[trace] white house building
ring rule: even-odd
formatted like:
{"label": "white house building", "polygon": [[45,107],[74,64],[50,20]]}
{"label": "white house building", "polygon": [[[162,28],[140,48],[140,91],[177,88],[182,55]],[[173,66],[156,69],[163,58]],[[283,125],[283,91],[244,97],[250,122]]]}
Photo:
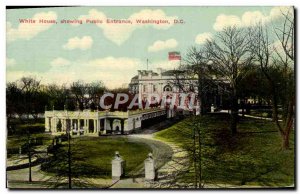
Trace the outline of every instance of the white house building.
{"label": "white house building", "polygon": [[[178,111],[168,108],[158,106],[140,110],[128,110],[127,112],[115,111],[112,112],[108,111],[97,111],[85,110],[81,111],[55,110],[45,111],[45,125],[46,131],[56,134],[61,134],[70,131],[72,135],[96,135],[94,136],[109,134],[127,134],[132,132],[132,131],[141,129],[148,123],[152,124],[158,120],[162,120],[174,117]],[[153,70],[139,70],[138,75],[133,77],[129,85],[129,92],[133,94],[138,94],[139,103],[147,101],[152,94],[155,94],[160,97],[166,96],[173,98],[173,96],[183,92],[182,87],[180,88],[174,84],[174,76],[175,70],[165,70],[159,67],[155,73]],[[197,88],[197,79],[191,79],[184,87],[188,88],[192,87]],[[199,113],[199,109],[195,108],[190,109],[189,107],[180,111],[184,112],[192,113],[196,114]],[[180,96],[177,96],[177,106],[181,101]],[[216,96],[214,96],[213,100],[217,105]],[[197,98],[193,100],[198,104]],[[222,96],[221,98],[221,104],[222,102]]]}

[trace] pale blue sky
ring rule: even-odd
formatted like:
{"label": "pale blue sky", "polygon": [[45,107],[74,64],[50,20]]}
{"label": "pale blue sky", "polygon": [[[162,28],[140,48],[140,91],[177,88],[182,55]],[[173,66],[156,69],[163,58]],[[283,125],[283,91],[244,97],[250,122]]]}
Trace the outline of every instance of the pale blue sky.
{"label": "pale blue sky", "polygon": [[[262,19],[268,21],[277,17],[279,11],[272,7],[67,7],[65,8],[48,8],[7,10],[7,81],[14,81],[24,75],[30,75],[41,79],[43,83],[68,83],[80,79],[88,82],[102,80],[109,87],[117,87],[129,82],[131,77],[135,75],[138,69],[146,69],[146,58],[150,61],[149,68],[154,70],[158,67],[169,69],[174,67],[167,61],[168,51],[179,51],[184,55],[187,49],[192,46],[200,46],[201,41],[209,35],[212,39],[215,33],[223,26],[235,24],[242,26],[250,25],[248,17]],[[124,27],[116,28],[109,26],[104,27],[88,24],[73,26],[69,24],[55,24],[40,28],[34,25],[20,26],[19,19],[40,18],[57,18],[58,23],[63,19],[77,19],[83,15],[90,15],[85,17],[99,16],[116,19],[126,19],[130,17],[138,18],[142,17],[174,18],[184,19],[185,24],[171,24],[164,27],[152,26]],[[76,40],[82,40],[86,40],[79,44]],[[197,42],[195,38],[200,34]],[[157,41],[161,43],[153,44]]]}

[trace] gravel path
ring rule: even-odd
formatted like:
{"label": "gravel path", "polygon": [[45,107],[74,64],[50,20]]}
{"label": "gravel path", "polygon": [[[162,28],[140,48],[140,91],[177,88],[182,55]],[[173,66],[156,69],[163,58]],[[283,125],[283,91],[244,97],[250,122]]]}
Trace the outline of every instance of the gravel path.
{"label": "gravel path", "polygon": [[[145,143],[149,145],[152,149],[158,176],[156,181],[152,183],[145,183],[143,178],[131,179],[127,179],[121,180],[111,188],[139,188],[143,187],[150,188],[170,188],[170,186],[174,187],[177,184],[175,178],[178,174],[184,171],[188,170],[189,164],[188,153],[184,150],[171,142],[167,142],[154,138],[153,134],[135,134],[127,137],[133,141],[137,141]],[[144,167],[140,168],[144,172]]]}

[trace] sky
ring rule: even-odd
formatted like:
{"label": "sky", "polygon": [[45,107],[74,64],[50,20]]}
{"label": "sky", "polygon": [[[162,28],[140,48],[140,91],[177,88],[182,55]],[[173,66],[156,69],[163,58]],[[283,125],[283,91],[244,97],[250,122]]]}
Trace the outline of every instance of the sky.
{"label": "sky", "polygon": [[[239,27],[248,27],[260,21],[267,24],[279,19],[282,11],[288,8],[284,7],[164,7],[87,7],[71,7],[16,9],[7,9],[6,34],[7,45],[6,68],[7,72],[6,77],[7,82],[15,81],[24,76],[31,76],[40,80],[44,84],[54,83],[59,84],[68,84],[78,80],[87,82],[102,81],[109,88],[121,87],[129,83],[131,78],[137,74],[137,70],[147,70],[147,59],[149,60],[148,69],[154,71],[158,68],[173,69],[178,65],[178,61],[168,61],[168,51],[179,51],[183,57],[188,49],[193,46],[201,46],[208,39],[213,39],[216,33],[220,32],[225,27],[235,25]],[[166,24],[137,24],[136,21],[141,19],[164,20],[170,22]],[[132,24],[108,24],[104,22],[108,19],[128,19]],[[82,20],[84,24],[62,24],[61,20]],[[102,24],[89,24],[84,22],[88,20],[103,20]],[[36,20],[36,23],[21,23],[20,19]],[[56,23],[38,23],[40,19],[58,22]],[[174,19],[183,23],[173,23]]]}

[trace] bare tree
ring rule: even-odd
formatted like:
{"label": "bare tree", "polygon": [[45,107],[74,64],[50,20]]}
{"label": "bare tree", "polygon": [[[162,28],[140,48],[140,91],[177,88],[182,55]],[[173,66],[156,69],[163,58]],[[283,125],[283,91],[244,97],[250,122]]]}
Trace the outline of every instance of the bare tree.
{"label": "bare tree", "polygon": [[242,77],[245,72],[244,70],[251,64],[253,57],[250,51],[249,44],[250,40],[247,36],[245,29],[234,27],[228,27],[223,29],[224,30],[217,34],[215,40],[208,40],[206,46],[206,51],[210,60],[213,64],[212,66],[217,74],[222,77],[229,82],[231,89],[231,122],[230,127],[233,135],[237,133],[238,109],[238,95],[237,97],[238,80]]}
{"label": "bare tree", "polygon": [[[280,27],[275,27],[274,32],[278,40],[274,42],[270,40],[271,35],[268,30],[268,27],[261,24],[259,24],[256,28],[249,31],[252,36],[252,52],[256,55],[256,60],[259,64],[262,71],[266,77],[270,85],[272,98],[273,120],[276,124],[282,138],[282,149],[289,149],[289,137],[293,124],[294,117],[295,95],[294,59],[294,24],[293,9],[289,9],[286,12],[282,12],[283,20],[283,25]],[[280,104],[282,107],[282,123],[279,122],[279,110]]]}
{"label": "bare tree", "polygon": [[[38,114],[40,111],[39,107],[42,100],[41,95],[40,97],[41,91],[40,92],[41,87],[40,80],[38,80],[32,77],[22,77],[18,82],[18,86],[20,89],[22,93],[23,101],[23,106],[27,117],[28,119],[31,114],[36,120],[38,115]],[[43,107],[45,106],[40,106]]]}
{"label": "bare tree", "polygon": [[65,85],[61,85],[61,86],[54,84],[52,84],[47,86],[46,91],[49,97],[50,98],[48,102],[50,106],[49,108],[53,108],[53,107],[58,110],[63,110],[64,106],[66,103],[68,98],[70,98],[70,93],[68,89],[67,89]]}

